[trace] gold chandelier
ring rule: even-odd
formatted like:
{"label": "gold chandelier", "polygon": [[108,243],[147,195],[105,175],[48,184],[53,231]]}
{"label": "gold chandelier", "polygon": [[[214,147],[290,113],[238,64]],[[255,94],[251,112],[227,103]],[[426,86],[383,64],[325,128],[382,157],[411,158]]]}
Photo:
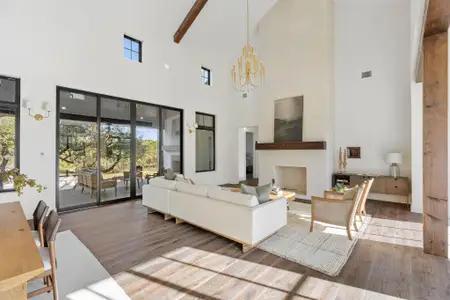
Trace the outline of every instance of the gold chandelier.
{"label": "gold chandelier", "polygon": [[240,92],[246,93],[250,91],[253,87],[258,87],[262,85],[264,80],[265,74],[265,67],[262,62],[258,59],[253,46],[249,42],[249,2],[250,1],[246,0],[246,44],[242,50],[242,54],[238,60],[237,65],[233,65],[232,72],[232,79],[234,88]]}

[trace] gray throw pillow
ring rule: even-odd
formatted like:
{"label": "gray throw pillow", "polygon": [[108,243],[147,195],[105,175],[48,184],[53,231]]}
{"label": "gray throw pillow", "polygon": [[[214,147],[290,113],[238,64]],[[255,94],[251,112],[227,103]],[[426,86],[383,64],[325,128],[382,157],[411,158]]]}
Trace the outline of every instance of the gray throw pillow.
{"label": "gray throw pillow", "polygon": [[170,168],[168,169],[166,169],[164,173],[164,178],[167,180],[175,180],[177,176],[176,175]]}
{"label": "gray throw pillow", "polygon": [[260,204],[270,201],[270,193],[272,189],[272,184],[268,184],[266,185],[260,186],[256,188],[256,189],[258,196],[258,200]]}
{"label": "gray throw pillow", "polygon": [[257,187],[249,186],[242,184],[241,185],[241,193],[251,195],[253,195],[257,197],[259,204],[261,204],[270,201],[270,193],[272,189],[272,184],[269,184]]}

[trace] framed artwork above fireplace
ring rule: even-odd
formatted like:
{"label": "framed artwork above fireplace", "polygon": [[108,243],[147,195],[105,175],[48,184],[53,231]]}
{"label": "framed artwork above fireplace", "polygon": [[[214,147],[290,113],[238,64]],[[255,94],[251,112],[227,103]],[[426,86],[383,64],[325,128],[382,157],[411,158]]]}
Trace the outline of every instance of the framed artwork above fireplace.
{"label": "framed artwork above fireplace", "polygon": [[303,140],[303,96],[298,96],[277,100],[275,101],[274,114],[274,143],[287,142],[298,142]]}

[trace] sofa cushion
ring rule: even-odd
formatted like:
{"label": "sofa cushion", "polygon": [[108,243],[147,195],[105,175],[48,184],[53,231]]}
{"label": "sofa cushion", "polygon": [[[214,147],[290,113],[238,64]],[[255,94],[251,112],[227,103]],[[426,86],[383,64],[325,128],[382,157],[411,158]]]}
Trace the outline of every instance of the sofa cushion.
{"label": "sofa cushion", "polygon": [[162,177],[158,177],[150,180],[149,184],[153,186],[171,190],[176,190],[176,181],[167,180]]}
{"label": "sofa cushion", "polygon": [[208,187],[203,185],[193,185],[189,183],[181,182],[176,182],[176,189],[178,192],[185,193],[193,195],[195,195],[203,197],[207,197],[208,189]]}
{"label": "sofa cushion", "polygon": [[214,187],[210,187],[208,190],[208,197],[214,199],[232,203],[249,207],[253,207],[258,205],[259,203],[255,195],[248,195],[240,193],[223,190],[219,187],[215,186]]}
{"label": "sofa cushion", "polygon": [[257,197],[259,204],[261,204],[270,201],[270,193],[272,189],[272,184],[269,184],[261,186],[255,187],[242,184],[241,185],[241,193],[251,195],[253,195]]}

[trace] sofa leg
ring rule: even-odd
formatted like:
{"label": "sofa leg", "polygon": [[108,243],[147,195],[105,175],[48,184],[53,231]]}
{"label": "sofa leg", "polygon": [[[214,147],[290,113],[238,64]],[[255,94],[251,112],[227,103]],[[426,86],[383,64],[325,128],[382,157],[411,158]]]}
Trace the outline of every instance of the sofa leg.
{"label": "sofa leg", "polygon": [[147,210],[148,214],[152,214],[156,212],[157,211],[151,208],[147,208]]}
{"label": "sofa leg", "polygon": [[174,218],[174,217],[168,214],[164,214],[164,220],[166,221]]}
{"label": "sofa leg", "polygon": [[181,224],[185,222],[184,220],[177,218],[175,218],[175,223],[177,224]]}
{"label": "sofa leg", "polygon": [[242,252],[245,253],[246,253],[252,249],[253,249],[253,246],[245,245],[247,244],[242,244]]}

